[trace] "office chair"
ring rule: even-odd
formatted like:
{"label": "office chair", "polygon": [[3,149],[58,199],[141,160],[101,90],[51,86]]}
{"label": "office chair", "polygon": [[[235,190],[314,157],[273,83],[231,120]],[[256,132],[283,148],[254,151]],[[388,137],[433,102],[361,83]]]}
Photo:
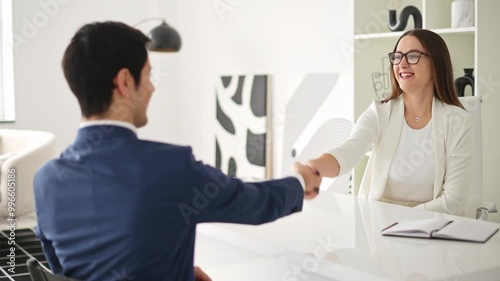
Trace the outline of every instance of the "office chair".
{"label": "office chair", "polygon": [[495,204],[491,202],[483,202],[483,181],[482,132],[482,127],[481,110],[482,100],[480,96],[468,96],[466,97],[459,97],[460,101],[466,110],[472,114],[472,132],[474,140],[475,149],[472,182],[470,187],[466,203],[466,216],[475,218],[481,220],[488,220],[488,213],[492,212],[496,212]]}
{"label": "office chair", "polygon": [[40,265],[40,264],[36,259],[32,258],[31,258],[27,261],[27,265],[32,281],[79,281],[77,280],[68,278],[61,276],[56,275],[52,273]]}

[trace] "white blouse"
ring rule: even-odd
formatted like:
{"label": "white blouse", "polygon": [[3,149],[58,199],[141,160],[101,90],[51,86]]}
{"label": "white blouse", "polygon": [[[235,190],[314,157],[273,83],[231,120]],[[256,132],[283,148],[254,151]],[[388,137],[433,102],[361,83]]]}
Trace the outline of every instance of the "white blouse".
{"label": "white blouse", "polygon": [[413,202],[420,203],[431,201],[433,198],[433,192],[435,173],[435,158],[433,146],[432,129],[432,120],[430,120],[423,129],[412,129],[405,121],[398,145],[390,169],[386,186],[382,200],[403,205],[413,205]]}

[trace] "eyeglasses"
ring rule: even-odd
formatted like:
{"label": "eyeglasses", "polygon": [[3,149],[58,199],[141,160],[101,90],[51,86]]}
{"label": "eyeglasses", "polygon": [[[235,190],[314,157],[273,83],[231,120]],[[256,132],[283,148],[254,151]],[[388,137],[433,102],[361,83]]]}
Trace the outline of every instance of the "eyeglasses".
{"label": "eyeglasses", "polygon": [[388,53],[389,59],[392,65],[397,65],[401,62],[403,57],[406,57],[406,60],[408,64],[416,64],[420,61],[419,60],[422,55],[428,56],[428,54],[423,52],[417,51],[411,51],[406,53],[398,52],[394,52]]}

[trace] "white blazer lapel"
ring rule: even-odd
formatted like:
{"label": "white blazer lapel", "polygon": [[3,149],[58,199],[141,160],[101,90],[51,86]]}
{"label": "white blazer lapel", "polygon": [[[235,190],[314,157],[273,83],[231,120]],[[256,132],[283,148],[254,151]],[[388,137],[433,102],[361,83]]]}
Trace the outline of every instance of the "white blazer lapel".
{"label": "white blazer lapel", "polygon": [[435,96],[433,102],[432,114],[432,118],[433,126],[432,127],[434,151],[436,168],[435,173],[435,177],[433,193],[434,198],[437,198],[439,196],[444,179],[445,165],[446,161],[445,156],[445,135],[446,137],[445,127],[444,112],[443,103],[438,99]]}
{"label": "white blazer lapel", "polygon": [[374,200],[379,200],[382,198],[385,188],[392,161],[396,150],[398,146],[404,122],[404,105],[403,94],[401,94],[399,98],[395,100],[390,110],[386,128],[385,128],[380,146],[375,159],[374,168],[373,179],[371,191],[368,197]]}

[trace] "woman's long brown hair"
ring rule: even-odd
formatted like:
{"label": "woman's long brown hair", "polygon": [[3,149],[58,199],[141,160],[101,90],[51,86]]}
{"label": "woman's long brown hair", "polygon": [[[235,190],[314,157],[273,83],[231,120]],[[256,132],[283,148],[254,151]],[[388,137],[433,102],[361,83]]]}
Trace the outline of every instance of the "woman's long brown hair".
{"label": "woman's long brown hair", "polygon": [[[406,36],[413,36],[417,38],[422,45],[424,49],[428,54],[431,61],[432,69],[432,74],[434,86],[434,94],[438,99],[447,104],[454,105],[463,108],[462,104],[460,103],[454,83],[452,65],[450,54],[446,44],[440,35],[425,29],[416,29],[405,32],[398,40],[393,51],[395,51],[401,39]],[[398,98],[402,91],[395,77],[393,67],[391,66],[390,71],[391,75],[392,89],[391,95],[382,102],[385,102]]]}

